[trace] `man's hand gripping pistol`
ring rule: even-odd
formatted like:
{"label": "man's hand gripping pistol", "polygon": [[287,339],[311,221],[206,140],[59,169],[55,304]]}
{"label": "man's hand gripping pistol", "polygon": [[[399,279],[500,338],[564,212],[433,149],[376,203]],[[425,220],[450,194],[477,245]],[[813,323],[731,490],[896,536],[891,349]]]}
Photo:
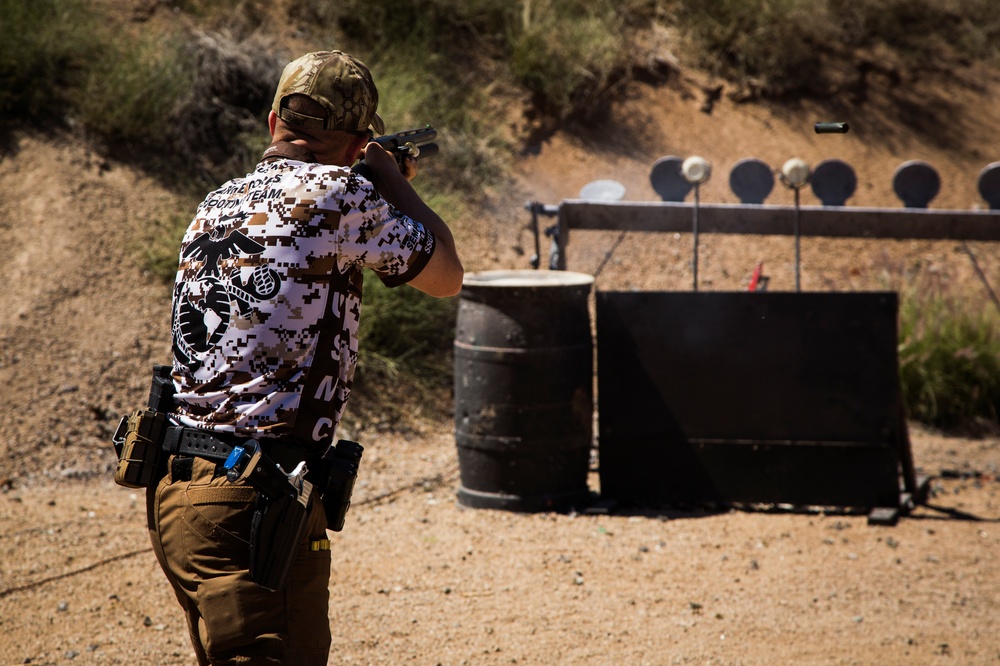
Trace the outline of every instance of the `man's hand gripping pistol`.
{"label": "man's hand gripping pistol", "polygon": [[[374,138],[371,140],[378,144],[395,158],[401,169],[405,174],[403,161],[408,157],[428,157],[436,154],[439,150],[438,144],[434,143],[437,136],[437,131],[429,125],[424,127],[407,130]],[[371,181],[373,175],[369,166],[362,159],[351,170]]]}

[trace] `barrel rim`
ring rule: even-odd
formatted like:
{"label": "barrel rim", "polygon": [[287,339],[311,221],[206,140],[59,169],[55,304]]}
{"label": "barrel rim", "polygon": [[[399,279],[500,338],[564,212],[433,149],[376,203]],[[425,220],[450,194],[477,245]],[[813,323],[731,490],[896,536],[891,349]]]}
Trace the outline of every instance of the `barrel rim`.
{"label": "barrel rim", "polygon": [[463,286],[478,287],[518,287],[523,288],[568,287],[586,285],[591,285],[596,281],[593,275],[569,271],[554,270],[514,269],[492,270],[466,273],[463,280]]}

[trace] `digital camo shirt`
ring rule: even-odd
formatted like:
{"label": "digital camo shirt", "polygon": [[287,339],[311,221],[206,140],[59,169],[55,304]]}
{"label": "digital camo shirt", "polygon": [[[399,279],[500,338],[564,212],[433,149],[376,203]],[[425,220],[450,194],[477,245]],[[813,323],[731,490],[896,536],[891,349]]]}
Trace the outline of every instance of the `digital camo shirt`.
{"label": "digital camo shirt", "polygon": [[183,239],[173,298],[172,328],[177,420],[182,424],[244,435],[294,436],[303,443],[329,444],[351,390],[358,349],[357,333],[361,303],[363,268],[370,268],[388,287],[403,284],[417,275],[430,259],[436,238],[423,226],[392,208],[374,189],[370,182],[344,168],[315,164],[306,150],[290,144],[277,144],[251,174],[227,183],[204,199]]}

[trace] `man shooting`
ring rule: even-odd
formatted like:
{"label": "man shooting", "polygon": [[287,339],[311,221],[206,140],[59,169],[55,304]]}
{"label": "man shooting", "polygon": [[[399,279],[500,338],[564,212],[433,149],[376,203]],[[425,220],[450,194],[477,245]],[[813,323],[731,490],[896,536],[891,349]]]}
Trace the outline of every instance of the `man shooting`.
{"label": "man shooting", "polygon": [[[260,539],[260,492],[243,478],[228,479],[220,454],[250,443],[288,475],[295,469],[321,469],[350,394],[357,357],[363,269],[369,269],[388,287],[408,284],[435,297],[455,296],[462,286],[463,270],[450,229],[408,184],[416,172],[416,160],[407,157],[400,163],[371,138],[384,132],[376,87],[366,66],[350,55],[334,51],[307,54],[285,66],[268,119],[272,142],[253,172],[225,183],[202,201],[183,239],[173,298],[173,407],[165,476],[148,489],[149,530],[156,555],[186,615],[199,664],[326,664],[331,641],[328,613],[331,556],[320,483],[311,494],[303,493],[304,523],[298,543],[263,545],[295,548],[286,582],[277,590],[259,584],[250,565],[251,540]],[[370,168],[370,180],[350,170],[361,156]]]}

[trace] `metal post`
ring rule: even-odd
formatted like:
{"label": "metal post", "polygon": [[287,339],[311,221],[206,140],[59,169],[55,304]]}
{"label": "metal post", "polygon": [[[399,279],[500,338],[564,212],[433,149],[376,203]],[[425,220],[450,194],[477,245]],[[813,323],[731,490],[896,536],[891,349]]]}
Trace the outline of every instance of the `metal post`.
{"label": "metal post", "polygon": [[693,227],[693,259],[692,263],[693,269],[693,291],[698,292],[698,255],[699,245],[698,230],[700,201],[699,194],[699,185],[695,183],[694,190]]}
{"label": "metal post", "polygon": [[530,260],[530,264],[533,269],[538,269],[540,264],[540,231],[538,217],[540,204],[535,202],[529,202],[527,207],[531,213],[531,223],[534,239],[534,254]]}
{"label": "metal post", "polygon": [[566,270],[567,266],[566,257],[566,246],[568,242],[569,230],[566,220],[561,213],[557,217],[558,223],[555,229],[556,233],[553,244],[556,255],[554,258],[552,269],[556,270]]}
{"label": "metal post", "polygon": [[801,291],[800,282],[800,187],[794,187],[794,209],[795,207],[794,222],[795,252],[795,284],[796,292]]}

